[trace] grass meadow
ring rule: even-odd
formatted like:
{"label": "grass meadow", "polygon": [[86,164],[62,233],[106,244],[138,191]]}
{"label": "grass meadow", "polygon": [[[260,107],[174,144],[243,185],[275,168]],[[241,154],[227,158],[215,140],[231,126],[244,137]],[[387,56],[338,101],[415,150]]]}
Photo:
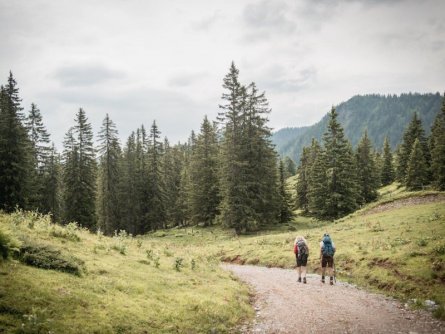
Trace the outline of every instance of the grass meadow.
{"label": "grass meadow", "polygon": [[441,306],[434,312],[437,317],[444,319],[445,291],[445,195],[432,192],[408,193],[395,185],[381,189],[380,201],[364,208],[354,214],[334,222],[321,221],[298,215],[292,223],[266,228],[260,232],[240,236],[216,226],[207,228],[191,227],[157,231],[141,237],[133,237],[122,231],[111,237],[86,231],[73,224],[63,227],[50,223],[49,217],[19,211],[10,215],[0,214],[0,240],[8,244],[14,255],[0,263],[0,332],[13,333],[219,333],[234,332],[241,323],[251,320],[254,315],[250,302],[250,291],[231,275],[220,268],[222,260],[234,263],[289,268],[294,267],[293,242],[297,234],[306,236],[310,246],[309,272],[319,272],[319,242],[324,232],[330,233],[337,247],[336,260],[337,275],[339,279],[404,300],[417,299],[413,306],[420,307],[425,299],[433,300]]}

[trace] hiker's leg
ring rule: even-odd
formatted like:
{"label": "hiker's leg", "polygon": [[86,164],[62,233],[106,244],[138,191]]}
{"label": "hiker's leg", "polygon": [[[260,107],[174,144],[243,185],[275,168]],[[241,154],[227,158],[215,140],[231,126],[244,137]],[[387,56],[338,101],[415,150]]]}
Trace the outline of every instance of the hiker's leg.
{"label": "hiker's leg", "polygon": [[326,271],[327,261],[325,256],[322,256],[321,264],[322,266],[322,278],[321,280],[323,284],[325,281],[325,275]]}
{"label": "hiker's leg", "polygon": [[328,260],[328,264],[330,280],[330,284],[333,285],[333,274],[334,276],[333,267],[333,257],[330,257]]}

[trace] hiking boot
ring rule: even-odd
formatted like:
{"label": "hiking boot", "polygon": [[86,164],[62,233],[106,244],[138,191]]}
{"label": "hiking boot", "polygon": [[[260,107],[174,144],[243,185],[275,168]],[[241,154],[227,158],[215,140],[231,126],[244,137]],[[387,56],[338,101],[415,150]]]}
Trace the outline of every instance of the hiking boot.
{"label": "hiking boot", "polygon": [[301,277],[299,277],[298,280],[299,283],[301,283]]}
{"label": "hiking boot", "polygon": [[323,283],[325,283],[325,278],[326,277],[322,276],[321,281]]}
{"label": "hiking boot", "polygon": [[306,278],[305,276],[303,279],[303,283],[306,284],[307,283]]}
{"label": "hiking boot", "polygon": [[333,285],[334,284],[333,279],[333,277],[330,277],[330,285]]}

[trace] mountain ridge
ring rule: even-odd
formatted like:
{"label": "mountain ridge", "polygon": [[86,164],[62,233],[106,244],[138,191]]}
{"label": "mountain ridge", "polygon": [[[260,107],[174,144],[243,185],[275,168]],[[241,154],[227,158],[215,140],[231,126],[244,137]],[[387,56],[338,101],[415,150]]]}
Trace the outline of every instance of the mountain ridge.
{"label": "mountain ridge", "polygon": [[[355,147],[366,129],[375,149],[380,150],[383,145],[384,137],[388,136],[393,150],[400,144],[405,129],[416,111],[422,121],[426,134],[428,135],[435,117],[440,110],[443,97],[438,93],[405,93],[398,95],[385,95],[375,94],[355,95],[348,100],[337,105],[338,119],[353,147]],[[288,156],[298,163],[303,147],[310,145],[311,139],[315,138],[320,141],[326,129],[328,118],[328,112],[321,120],[311,126],[299,127],[289,127],[281,129],[273,133],[272,140],[280,157]]]}

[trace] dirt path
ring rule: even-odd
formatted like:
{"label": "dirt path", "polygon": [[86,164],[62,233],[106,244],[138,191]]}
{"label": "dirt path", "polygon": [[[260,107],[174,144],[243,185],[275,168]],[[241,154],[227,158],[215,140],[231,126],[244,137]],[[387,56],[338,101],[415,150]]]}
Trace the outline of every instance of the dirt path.
{"label": "dirt path", "polygon": [[255,294],[254,306],[256,311],[256,320],[251,324],[245,325],[240,329],[241,333],[387,333],[445,333],[445,323],[434,319],[427,312],[407,310],[403,305],[396,301],[383,296],[370,293],[347,284],[338,282],[333,286],[321,283],[319,275],[309,275],[307,284],[297,283],[295,270],[259,267],[255,266],[224,264],[223,268],[231,271],[244,282],[251,286]]}
{"label": "dirt path", "polygon": [[403,207],[428,203],[443,202],[445,201],[445,196],[441,194],[432,194],[430,195],[420,196],[416,196],[403,199],[399,199],[391,202],[382,204],[376,207],[369,210],[363,212],[362,215],[366,215],[383,212],[385,211],[397,209]]}

